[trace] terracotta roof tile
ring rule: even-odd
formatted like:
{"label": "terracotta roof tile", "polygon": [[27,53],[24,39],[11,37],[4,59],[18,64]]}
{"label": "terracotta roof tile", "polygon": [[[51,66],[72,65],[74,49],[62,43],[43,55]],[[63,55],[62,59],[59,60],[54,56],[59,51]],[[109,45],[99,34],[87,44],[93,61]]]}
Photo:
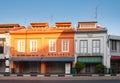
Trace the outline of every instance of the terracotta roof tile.
{"label": "terracotta roof tile", "polygon": [[37,27],[41,26],[48,27],[48,23],[46,22],[37,22],[35,23],[31,23],[29,24],[33,27],[36,27],[39,26]]}
{"label": "terracotta roof tile", "polygon": [[18,24],[0,24],[0,28],[9,28],[20,27],[20,25]]}
{"label": "terracotta roof tile", "polygon": [[24,28],[26,29],[15,30],[17,31],[12,31],[9,33],[41,33],[54,32],[60,32],[67,31],[65,32],[74,31],[71,29],[64,29],[50,28]]}
{"label": "terracotta roof tile", "polygon": [[22,26],[21,27],[11,28],[0,28],[0,33],[11,32],[9,31],[14,31],[25,28]]}
{"label": "terracotta roof tile", "polygon": [[70,22],[56,22],[56,26],[71,26],[72,23]]}

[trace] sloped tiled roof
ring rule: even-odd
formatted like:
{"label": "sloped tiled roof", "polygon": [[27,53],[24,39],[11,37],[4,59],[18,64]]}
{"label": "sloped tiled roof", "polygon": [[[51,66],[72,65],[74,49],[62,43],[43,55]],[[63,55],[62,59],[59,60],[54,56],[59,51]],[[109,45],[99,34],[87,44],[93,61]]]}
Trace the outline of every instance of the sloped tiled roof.
{"label": "sloped tiled roof", "polygon": [[48,23],[46,22],[37,22],[33,23],[31,23],[29,24],[33,27],[40,26],[48,27]]}
{"label": "sloped tiled roof", "polygon": [[73,32],[73,30],[71,28],[59,29],[52,27],[49,27],[45,28],[27,28],[14,31],[9,32],[12,33],[47,33],[60,32]]}
{"label": "sloped tiled roof", "polygon": [[24,26],[20,26],[19,24],[0,24],[0,33],[6,33],[13,30],[15,31],[16,30],[24,28]]}
{"label": "sloped tiled roof", "polygon": [[56,26],[71,26],[72,23],[70,22],[56,22]]}
{"label": "sloped tiled roof", "polygon": [[9,28],[20,27],[20,25],[18,24],[0,24],[0,28]]}

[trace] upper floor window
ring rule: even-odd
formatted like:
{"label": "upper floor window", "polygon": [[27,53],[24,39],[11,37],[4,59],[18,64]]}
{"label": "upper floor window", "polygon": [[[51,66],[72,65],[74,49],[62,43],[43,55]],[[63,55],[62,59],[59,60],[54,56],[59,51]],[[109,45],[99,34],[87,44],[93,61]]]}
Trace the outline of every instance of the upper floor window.
{"label": "upper floor window", "polygon": [[93,40],[92,43],[92,49],[93,53],[100,53],[100,40]]}
{"label": "upper floor window", "polygon": [[117,41],[115,40],[111,40],[111,50],[113,51],[117,51]]}
{"label": "upper floor window", "polygon": [[30,52],[37,52],[37,40],[30,40]]}
{"label": "upper floor window", "polygon": [[49,40],[49,52],[56,52],[56,40]]}
{"label": "upper floor window", "polygon": [[18,52],[25,52],[25,40],[18,40]]}
{"label": "upper floor window", "polygon": [[88,41],[86,40],[80,40],[80,53],[87,53],[88,51]]}
{"label": "upper floor window", "polygon": [[62,52],[69,52],[69,40],[64,39],[63,41],[62,39]]}
{"label": "upper floor window", "polygon": [[0,38],[0,54],[3,54],[4,52],[4,46],[5,38]]}

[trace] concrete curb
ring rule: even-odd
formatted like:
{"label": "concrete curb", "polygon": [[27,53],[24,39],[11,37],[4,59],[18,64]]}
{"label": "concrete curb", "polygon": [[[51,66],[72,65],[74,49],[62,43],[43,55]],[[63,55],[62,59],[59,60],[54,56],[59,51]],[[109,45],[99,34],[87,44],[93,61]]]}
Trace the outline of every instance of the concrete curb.
{"label": "concrete curb", "polygon": [[23,77],[30,77],[32,75],[28,74],[24,74]]}
{"label": "concrete curb", "polygon": [[3,77],[4,75],[5,74],[0,74],[0,77]]}
{"label": "concrete curb", "polygon": [[38,77],[43,77],[45,76],[40,74],[38,75],[36,76]]}
{"label": "concrete curb", "polygon": [[65,77],[73,77],[73,75],[65,75]]}
{"label": "concrete curb", "polygon": [[120,74],[115,75],[118,76],[120,76]]}
{"label": "concrete curb", "polygon": [[51,74],[50,77],[58,77],[58,75],[56,74]]}
{"label": "concrete curb", "polygon": [[105,74],[105,76],[111,76],[111,74]]}
{"label": "concrete curb", "polygon": [[17,77],[17,74],[10,74],[10,76],[15,77]]}
{"label": "concrete curb", "polygon": [[97,74],[92,74],[93,77],[100,76]]}
{"label": "concrete curb", "polygon": [[4,76],[13,77],[74,77],[87,76],[97,77],[102,76],[108,77],[111,76],[120,76],[120,74],[0,74],[0,77],[6,77]]}

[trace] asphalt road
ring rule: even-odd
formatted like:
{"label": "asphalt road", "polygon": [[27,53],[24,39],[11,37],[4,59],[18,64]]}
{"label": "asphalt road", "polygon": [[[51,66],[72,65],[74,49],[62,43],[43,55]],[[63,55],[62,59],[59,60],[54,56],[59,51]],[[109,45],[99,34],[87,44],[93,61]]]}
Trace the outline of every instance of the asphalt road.
{"label": "asphalt road", "polygon": [[0,80],[0,83],[120,83],[120,80],[48,80],[50,81],[46,80]]}

